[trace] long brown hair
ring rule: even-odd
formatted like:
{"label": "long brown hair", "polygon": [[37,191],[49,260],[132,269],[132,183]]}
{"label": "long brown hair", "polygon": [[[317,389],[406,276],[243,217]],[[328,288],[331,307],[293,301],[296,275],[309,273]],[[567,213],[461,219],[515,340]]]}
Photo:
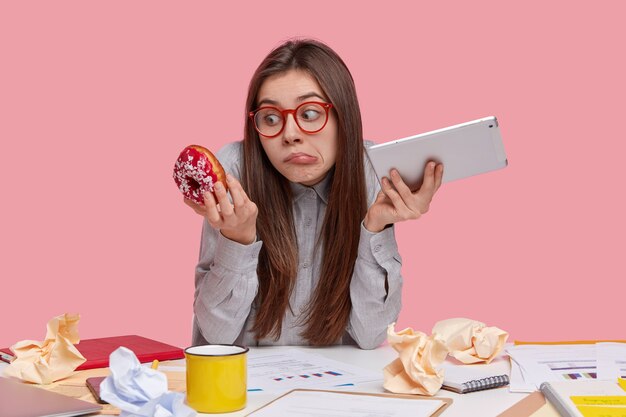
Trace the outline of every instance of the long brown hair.
{"label": "long brown hair", "polygon": [[330,185],[328,204],[318,243],[323,245],[323,258],[319,281],[303,322],[306,327],[301,335],[312,345],[327,345],[336,343],[345,331],[351,310],[350,283],[357,255],[361,222],[367,210],[367,196],[363,163],[363,141],[361,117],[353,79],[345,63],[331,48],[316,40],[289,40],[271,52],[258,67],[250,82],[246,106],[242,182],[249,196],[258,206],[257,235],[263,242],[258,264],[259,290],[256,301],[257,313],[253,329],[258,340],[264,337],[280,338],[283,317],[289,306],[289,298],[296,279],[298,264],[298,251],[292,209],[292,197],[289,182],[272,165],[263,150],[257,133],[248,115],[257,105],[258,91],[268,77],[294,69],[303,70],[315,78],[332,104],[338,123],[338,146],[335,166],[329,175],[333,175]]}

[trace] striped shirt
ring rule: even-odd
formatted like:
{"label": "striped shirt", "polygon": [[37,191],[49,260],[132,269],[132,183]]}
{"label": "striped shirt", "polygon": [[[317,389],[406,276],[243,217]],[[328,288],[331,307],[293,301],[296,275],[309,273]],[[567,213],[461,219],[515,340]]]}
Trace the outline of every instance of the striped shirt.
{"label": "striped shirt", "polygon": [[[264,242],[257,241],[249,245],[243,245],[226,238],[204,221],[202,232],[199,262],[196,268],[195,285],[193,335],[192,344],[236,343],[251,346],[282,345],[307,345],[308,341],[300,336],[304,328],[300,322],[318,283],[322,263],[321,250],[315,250],[315,244],[321,231],[328,200],[329,177],[311,187],[291,182],[293,194],[293,216],[298,245],[298,265],[296,281],[290,297],[290,306],[284,316],[280,339],[265,338],[257,340],[251,331],[256,313],[254,302],[258,288],[257,264],[259,252]],[[387,325],[396,321],[401,307],[401,291],[402,287],[401,264],[393,227],[389,227],[378,233],[367,232],[361,221],[360,237],[358,253],[350,286],[350,294],[352,307],[344,336],[335,344],[355,344],[365,349],[375,348],[385,340]],[[241,177],[242,141],[225,145],[216,155],[226,171],[238,179]],[[380,187],[369,160],[365,156],[365,172],[368,195],[368,206],[373,203]]]}

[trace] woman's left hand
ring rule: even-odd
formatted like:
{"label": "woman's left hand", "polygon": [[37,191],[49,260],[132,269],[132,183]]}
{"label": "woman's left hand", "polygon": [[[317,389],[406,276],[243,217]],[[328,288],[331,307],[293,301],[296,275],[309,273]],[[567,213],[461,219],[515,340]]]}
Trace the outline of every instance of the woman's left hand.
{"label": "woman's left hand", "polygon": [[401,178],[397,170],[393,169],[390,174],[391,182],[386,176],[381,180],[382,188],[374,202],[366,214],[364,221],[365,228],[371,232],[377,233],[383,230],[387,225],[410,219],[416,219],[427,212],[434,195],[441,185],[443,174],[443,165],[431,161],[425,167],[422,186],[413,193]]}

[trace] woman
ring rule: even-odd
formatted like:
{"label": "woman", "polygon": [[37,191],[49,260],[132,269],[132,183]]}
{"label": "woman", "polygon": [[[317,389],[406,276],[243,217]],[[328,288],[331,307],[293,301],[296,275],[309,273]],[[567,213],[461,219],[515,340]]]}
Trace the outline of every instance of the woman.
{"label": "woman", "polygon": [[382,190],[365,155],[360,113],[353,78],[341,58],[325,44],[310,40],[291,40],[271,51],[253,75],[248,91],[244,140],[224,147],[216,155],[226,170],[230,198],[221,183],[216,185],[215,197],[207,192],[204,206],[185,200],[197,213],[205,217],[199,263],[196,269],[193,343],[235,343],[249,345],[315,345],[356,344],[365,349],[375,348],[384,340],[388,324],[396,320],[401,306],[401,261],[394,236],[393,223],[417,218],[428,210],[431,200],[441,183],[443,167],[430,162],[426,167],[424,185],[412,193],[394,170],[382,182]]}

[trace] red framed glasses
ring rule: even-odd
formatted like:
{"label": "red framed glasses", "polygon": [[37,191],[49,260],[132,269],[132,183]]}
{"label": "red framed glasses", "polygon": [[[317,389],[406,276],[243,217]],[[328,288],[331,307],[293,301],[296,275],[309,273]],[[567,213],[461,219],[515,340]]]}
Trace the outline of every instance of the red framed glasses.
{"label": "red framed glasses", "polygon": [[311,102],[304,102],[294,109],[282,109],[272,106],[264,106],[249,113],[249,117],[251,118],[258,133],[265,137],[270,138],[276,137],[284,130],[286,118],[288,114],[292,114],[297,125],[301,130],[309,134],[316,133],[322,130],[327,125],[329,110],[334,106],[330,103],[320,102],[309,101]]}

